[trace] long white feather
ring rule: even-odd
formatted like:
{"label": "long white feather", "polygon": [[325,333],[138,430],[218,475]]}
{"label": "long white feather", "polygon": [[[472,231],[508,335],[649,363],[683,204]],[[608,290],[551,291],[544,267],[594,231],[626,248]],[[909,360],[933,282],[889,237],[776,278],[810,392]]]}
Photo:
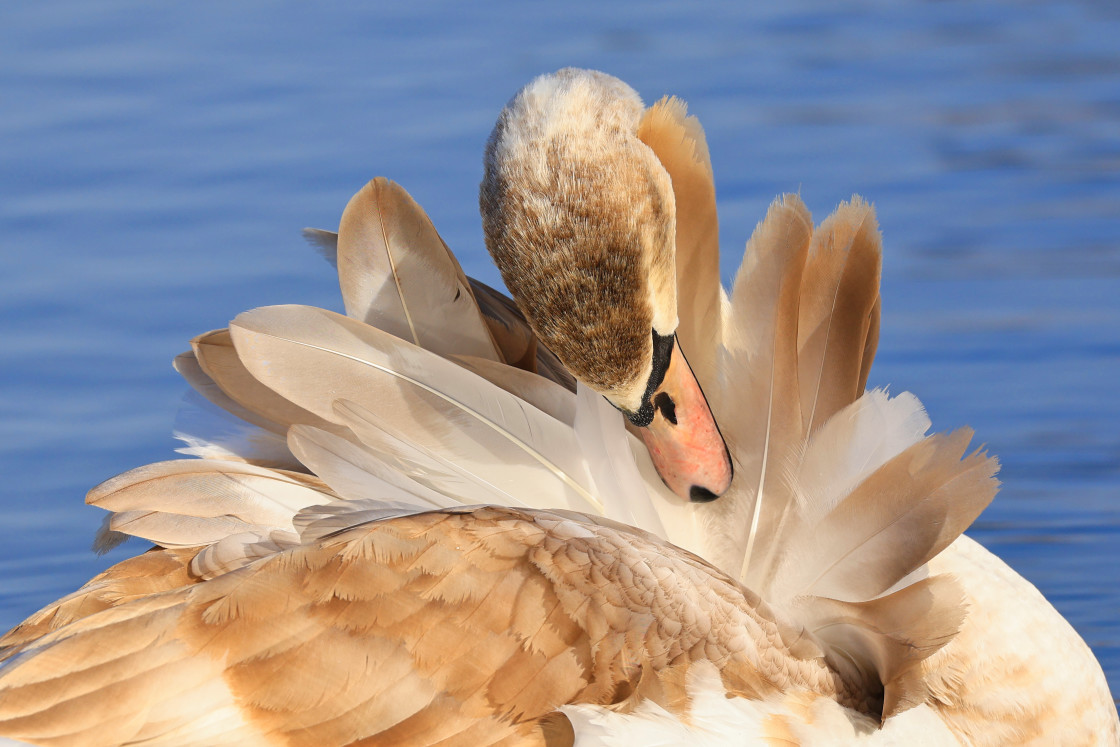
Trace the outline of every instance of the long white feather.
{"label": "long white feather", "polygon": [[247,367],[261,382],[322,418],[338,423],[334,402],[349,399],[405,432],[410,427],[415,437],[442,448],[456,448],[479,461],[480,450],[504,448],[502,460],[489,455],[485,459],[510,471],[529,464],[533,472],[543,467],[580,497],[578,509],[602,513],[602,502],[589,492],[582,457],[569,427],[461,367],[374,328],[339,315],[313,307],[283,306],[258,309],[240,315],[230,326],[236,345]]}
{"label": "long white feather", "polygon": [[802,270],[812,233],[811,215],[796,195],[786,195],[774,201],[749,240],[724,319],[721,367],[736,374],[720,379],[726,384],[710,395],[713,413],[734,413],[734,417],[717,417],[736,464],[735,500],[718,500],[700,509],[713,546],[712,561],[750,583],[758,579],[755,568],[769,556],[790,508],[790,488],[787,479],[793,449],[801,447],[801,418],[798,399],[796,347],[797,317]]}
{"label": "long white feather", "polygon": [[647,530],[661,537],[667,537],[665,528],[651,501],[665,498],[649,492],[629,449],[626,430],[619,414],[604,398],[580,382],[577,386],[574,434],[583,452],[596,493],[604,502],[604,516]]}
{"label": "long white feather", "polygon": [[562,423],[573,425],[575,418],[576,398],[570,390],[552,380],[526,370],[509,365],[469,356],[454,356],[455,361],[513,395],[533,405]]}
{"label": "long white feather", "polygon": [[[413,481],[462,504],[489,504],[522,507],[548,503],[565,504],[573,500],[562,481],[539,480],[529,484],[519,484],[508,479],[497,459],[465,463],[461,454],[444,454],[439,445],[424,444],[412,438],[381,418],[374,412],[348,400],[340,400],[334,407],[340,418],[365,446],[393,469]],[[559,495],[551,496],[558,489]],[[496,473],[497,482],[492,481]]]}
{"label": "long white feather", "polygon": [[88,503],[113,512],[107,527],[112,531],[146,539],[166,547],[189,547],[214,543],[233,535],[274,530],[292,530],[291,518],[303,507],[332,500],[333,495],[315,486],[315,479],[241,463],[212,460],[177,460],[146,465],[113,478],[93,488],[86,497]]}
{"label": "long white feather", "polygon": [[424,510],[459,505],[459,501],[431,489],[411,479],[401,465],[386,465],[383,455],[374,453],[351,441],[314,427],[296,425],[289,430],[289,442],[293,451],[305,465],[342,497],[351,500],[380,500],[412,505]]}
{"label": "long white feather", "polygon": [[286,431],[286,426],[265,417],[238,403],[220,385],[204,371],[194,350],[179,354],[173,361],[173,367],[188,383],[196,393],[218,408],[242,420],[274,433],[282,435]]}

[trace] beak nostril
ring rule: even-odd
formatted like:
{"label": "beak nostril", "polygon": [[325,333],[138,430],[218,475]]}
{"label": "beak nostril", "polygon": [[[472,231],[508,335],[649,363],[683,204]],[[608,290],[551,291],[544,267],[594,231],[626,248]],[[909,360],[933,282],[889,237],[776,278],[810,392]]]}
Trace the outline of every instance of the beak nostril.
{"label": "beak nostril", "polygon": [[694,484],[689,490],[689,495],[692,502],[704,503],[712,501],[719,497],[715,493],[703,487]]}
{"label": "beak nostril", "polygon": [[653,404],[659,410],[665,419],[673,425],[677,425],[677,421],[675,409],[675,403],[668,393],[664,392],[660,392],[654,397]]}

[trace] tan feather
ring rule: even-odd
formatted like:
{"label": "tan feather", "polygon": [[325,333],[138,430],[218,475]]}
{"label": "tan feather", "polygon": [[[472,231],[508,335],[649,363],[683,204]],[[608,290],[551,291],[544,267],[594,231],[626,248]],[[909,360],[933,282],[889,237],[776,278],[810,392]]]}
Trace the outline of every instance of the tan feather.
{"label": "tan feather", "polygon": [[[420,391],[410,394],[409,420],[405,421],[342,400],[337,411],[345,416],[344,422],[371,447],[385,447],[384,436],[388,435],[421,452],[424,460],[412,463],[424,468],[426,480],[464,503],[484,502],[533,507],[570,508],[600,512],[606,510],[588,474],[572,430],[510,399],[496,411],[498,418],[480,417],[443,398]],[[466,477],[471,484],[460,486],[458,478]],[[550,479],[541,480],[542,468]]]}
{"label": "tan feather", "polygon": [[[798,374],[804,433],[809,435],[836,412],[853,401],[862,394],[871,360],[864,359],[874,355],[874,343],[868,348],[873,317],[878,307],[881,260],[881,243],[873,207],[857,196],[849,203],[842,203],[814,232],[804,273],[798,331]],[[877,338],[877,316],[874,333]]]}
{"label": "tan feather", "polygon": [[196,549],[153,549],[142,554],[118,563],[93,578],[79,589],[37,612],[9,631],[0,640],[0,661],[7,660],[50,632],[105,609],[153,594],[197,583],[200,579],[189,574],[189,565]]}
{"label": "tan feather", "polygon": [[805,522],[814,523],[830,511],[862,481],[900,453],[925,438],[931,423],[919,400],[910,393],[904,392],[892,398],[885,391],[876,390],[867,393],[832,417],[817,430],[805,446],[796,469],[796,502]]}
{"label": "tan feather", "polygon": [[[185,396],[176,418],[174,436],[187,445],[177,450],[181,453],[202,458],[242,461],[261,466],[292,470],[304,469],[288,449],[284,439],[287,426],[242,406],[227,394],[202,368],[195,353],[190,351],[175,357],[174,366],[194,390]],[[97,543],[98,550],[108,549],[112,545],[109,534],[103,532]],[[270,414],[279,415],[284,411],[270,410]],[[254,381],[249,384],[255,389],[259,385]],[[264,406],[257,397],[258,406]]]}
{"label": "tan feather", "polygon": [[367,184],[348,203],[340,221],[337,249],[339,280],[348,315],[441,355],[465,354],[499,361],[499,352],[482,317],[467,278],[425,213],[402,187],[380,176]]}
{"label": "tan feather", "polygon": [[550,379],[515,366],[502,364],[483,359],[457,355],[453,360],[485,379],[513,395],[532,404],[539,409],[559,421],[570,425],[574,422],[575,412],[575,399],[573,392]]}
{"label": "tan feather", "polygon": [[289,430],[289,445],[302,462],[341,496],[348,499],[372,498],[382,500],[397,500],[426,509],[441,508],[459,504],[454,499],[443,493],[437,492],[409,477],[408,470],[401,462],[387,463],[388,454],[370,451],[350,440],[313,427],[296,425]]}
{"label": "tan feather", "polygon": [[191,342],[194,353],[201,368],[217,385],[225,395],[264,420],[278,425],[282,435],[290,425],[298,423],[311,425],[328,430],[334,427],[327,421],[317,416],[280,394],[272,390],[248,371],[235,347],[229,328],[212,331],[195,337]]}
{"label": "tan feather", "polygon": [[[193,350],[178,355],[173,362],[173,366],[192,388],[213,404],[240,419],[276,434],[285,434],[287,426],[270,419],[239,404],[222,389],[203,369]],[[216,331],[195,338],[196,341],[211,336],[217,337]]]}
{"label": "tan feather", "polygon": [[872,308],[869,319],[860,373],[856,389],[860,393],[866,389],[870,370],[876,354],[879,338],[881,310],[881,298],[877,298]]}
{"label": "tan feather", "polygon": [[[551,498],[557,486],[547,485],[539,492],[529,485],[522,491],[513,483],[513,493],[507,492],[506,487],[511,481],[502,479],[492,483],[493,476],[487,473],[490,460],[484,461],[480,468],[477,461],[464,465],[403,434],[397,434],[392,427],[372,411],[346,400],[339,400],[335,409],[339,416],[357,436],[367,451],[376,454],[378,459],[412,481],[443,495],[455,504],[490,504],[527,507],[532,503],[555,503],[566,504],[573,499],[564,486],[559,488],[559,497]],[[494,469],[501,471],[501,466],[495,463]]]}
{"label": "tan feather", "polygon": [[942,551],[968,527],[993,498],[999,484],[994,476],[999,463],[979,450],[961,460],[973,432],[967,428],[948,434],[937,434],[919,441],[866,477],[864,481],[819,521],[789,531],[782,562],[775,572],[770,588],[786,590],[790,594],[812,594],[848,600],[861,600],[876,597]]}
{"label": "tan feather", "polygon": [[857,680],[862,679],[869,692],[882,691],[882,720],[925,702],[929,694],[919,665],[946,645],[958,632],[966,614],[961,586],[951,576],[938,576],[920,581],[890,595],[858,603],[844,602],[816,597],[798,599],[793,608],[809,630],[828,644],[827,656],[836,668]]}
{"label": "tan feather", "polygon": [[166,547],[190,547],[213,543],[231,535],[272,528],[292,530],[291,518],[303,507],[329,501],[334,497],[318,479],[237,462],[209,460],[178,460],[150,464],[119,475],[92,488],[86,502],[114,513],[109,523],[112,530],[152,541]]}
{"label": "tan feather", "polygon": [[725,504],[717,500],[702,510],[714,536],[730,538],[714,550],[722,567],[741,566],[741,578],[750,585],[760,580],[751,574],[751,564],[770,555],[791,498],[785,478],[793,451],[801,446],[801,416],[798,396],[796,339],[802,272],[812,233],[811,216],[797,195],[787,195],[775,201],[749,240],[730,300],[731,317],[725,321],[726,367],[739,373],[735,386],[713,397],[713,412],[734,412],[737,417],[720,423],[736,464],[736,481],[753,494],[753,500]]}
{"label": "tan feather", "polygon": [[[474,294],[476,302],[502,360],[509,365],[539,374],[574,391],[574,383],[571,376],[551,351],[541,344],[529,327],[522,313],[508,296],[473,278],[466,276],[466,280]],[[303,231],[304,238],[337,269],[338,233],[306,227]],[[388,306],[396,308],[396,300],[390,294],[381,297]]]}
{"label": "tan feather", "polygon": [[678,324],[677,335],[680,345],[701,385],[705,390],[715,387],[717,345],[719,340],[721,300],[718,223],[713,172],[705,136],[697,117],[687,115],[686,103],[674,97],[665,97],[647,109],[640,122],[637,137],[652,149],[670,176],[676,207],[675,249]]}

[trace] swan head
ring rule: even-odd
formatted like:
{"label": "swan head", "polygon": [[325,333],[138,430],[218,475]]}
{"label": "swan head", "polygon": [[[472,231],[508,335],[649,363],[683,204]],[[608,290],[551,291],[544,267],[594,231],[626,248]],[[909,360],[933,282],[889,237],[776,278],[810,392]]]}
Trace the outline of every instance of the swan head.
{"label": "swan head", "polygon": [[644,107],[636,92],[620,80],[602,73],[568,68],[536,79],[518,93],[503,110],[487,144],[480,201],[486,243],[507,285],[534,330],[576,378],[606,398],[637,427],[663,480],[678,496],[701,501],[715,499],[729,487],[733,473],[729,455],[706,400],[676,340],[675,204],[670,177],[651,149],[636,137]]}

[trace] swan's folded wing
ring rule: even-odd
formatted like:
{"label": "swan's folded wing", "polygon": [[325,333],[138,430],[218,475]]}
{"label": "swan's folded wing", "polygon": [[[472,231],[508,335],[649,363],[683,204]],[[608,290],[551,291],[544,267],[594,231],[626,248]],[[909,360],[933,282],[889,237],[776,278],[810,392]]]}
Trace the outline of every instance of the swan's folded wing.
{"label": "swan's folded wing", "polygon": [[681,672],[698,659],[714,661],[737,691],[764,694],[821,676],[820,662],[773,655],[755,662],[737,633],[722,639],[717,628],[695,620],[726,619],[779,641],[774,625],[743,608],[741,592],[727,578],[699,560],[645,534],[552,513],[484,508],[410,515],[354,526],[203,583],[162,591],[72,621],[27,646],[0,673],[0,735],[64,745],[118,744],[175,733],[205,744],[349,744],[365,738],[387,744],[433,744],[445,739],[467,744],[543,744],[547,717],[565,703],[612,703],[642,692],[677,710],[687,707]]}

